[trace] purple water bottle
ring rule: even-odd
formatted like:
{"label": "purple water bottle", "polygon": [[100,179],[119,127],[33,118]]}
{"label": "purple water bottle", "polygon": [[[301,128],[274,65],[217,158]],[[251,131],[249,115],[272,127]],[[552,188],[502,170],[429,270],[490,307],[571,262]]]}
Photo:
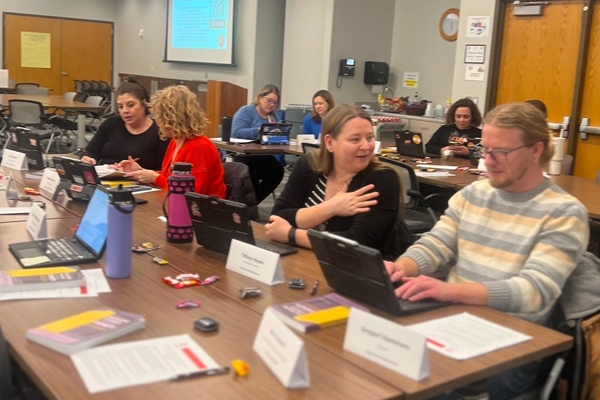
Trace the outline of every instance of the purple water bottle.
{"label": "purple water bottle", "polygon": [[106,270],[106,276],[110,278],[126,278],[131,276],[132,250],[131,252],[132,236],[132,213],[135,207],[135,200],[132,193],[132,190],[119,185],[118,188],[109,189],[108,214],[107,226],[108,230],[106,251],[107,255]]}
{"label": "purple water bottle", "polygon": [[189,191],[194,191],[195,187],[195,179],[191,174],[192,164],[188,163],[174,163],[171,167],[171,174],[168,178],[168,195],[165,201],[166,203],[168,198],[168,213],[165,207],[165,203],[163,203],[163,211],[167,218],[167,241],[174,243],[184,243],[191,242],[193,238],[193,232],[191,219],[185,198],[185,193]]}

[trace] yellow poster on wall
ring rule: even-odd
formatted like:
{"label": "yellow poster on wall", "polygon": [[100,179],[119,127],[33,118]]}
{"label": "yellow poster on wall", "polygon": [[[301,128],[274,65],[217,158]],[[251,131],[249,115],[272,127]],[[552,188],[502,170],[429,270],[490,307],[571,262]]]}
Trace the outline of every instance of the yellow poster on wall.
{"label": "yellow poster on wall", "polygon": [[21,67],[30,68],[51,68],[51,36],[49,33],[31,32],[23,32],[21,34]]}

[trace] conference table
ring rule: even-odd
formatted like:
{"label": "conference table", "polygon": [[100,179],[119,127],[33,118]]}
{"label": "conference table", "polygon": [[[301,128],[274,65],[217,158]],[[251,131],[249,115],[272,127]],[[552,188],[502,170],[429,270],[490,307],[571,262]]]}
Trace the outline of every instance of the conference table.
{"label": "conference table", "polygon": [[[70,358],[27,340],[24,333],[27,329],[97,307],[106,306],[144,315],[147,321],[146,328],[109,343],[121,343],[187,333],[221,365],[228,365],[234,359],[242,359],[250,365],[251,371],[248,376],[240,377],[233,374],[179,381],[169,381],[121,389],[92,395],[97,399],[194,398],[201,396],[227,399],[237,397],[261,398],[370,399],[388,398],[407,399],[424,399],[497,374],[508,369],[566,350],[572,346],[571,337],[485,307],[457,305],[403,317],[396,317],[371,308],[372,313],[403,325],[407,325],[444,316],[467,312],[531,336],[529,341],[464,361],[457,361],[428,350],[431,376],[419,382],[412,380],[342,349],[346,324],[304,334],[293,331],[303,340],[307,353],[311,385],[306,389],[286,390],[251,348],[263,314],[269,305],[302,300],[310,297],[308,290],[292,290],[285,284],[270,286],[225,269],[227,256],[204,249],[195,243],[172,244],[165,241],[166,224],[157,218],[162,214],[161,205],[165,195],[164,190],[136,195],[148,200],[147,204],[135,206],[133,243],[153,242],[162,246],[151,254],[169,261],[170,265],[160,266],[147,254],[132,254],[132,276],[126,279],[108,279],[112,292],[84,299],[27,300],[0,302],[0,324],[9,345],[10,353],[49,399],[74,399],[91,398]],[[331,292],[312,250],[300,249],[297,254],[281,258],[285,279],[302,278],[310,284],[319,279],[318,296]],[[51,204],[62,214],[48,220],[49,237],[71,236],[73,228],[86,205],[60,197],[58,202]],[[19,264],[8,251],[7,243],[31,240],[25,230],[25,222],[21,220],[0,223],[0,252],[3,262],[0,266],[2,270],[19,268]],[[197,273],[203,278],[219,274],[221,280],[209,286],[175,289],[160,281],[164,276],[174,276],[182,272]],[[206,334],[193,329],[192,322],[203,315],[220,322],[219,332]],[[265,294],[261,297],[240,300],[239,289],[249,286],[259,286]],[[37,184],[25,172],[13,171],[13,175],[20,188]],[[201,308],[177,309],[175,305],[179,300],[200,300]],[[105,256],[97,263],[81,265],[82,269],[105,267]],[[264,226],[253,224],[256,237],[265,239]],[[50,206],[51,193],[41,191],[41,199]]]}
{"label": "conference table", "polygon": [[57,95],[42,96],[36,95],[4,94],[0,94],[0,106],[8,109],[10,100],[27,100],[40,102],[45,109],[60,109],[67,112],[72,111],[77,113],[77,148],[85,148],[86,118],[86,112],[100,112],[105,108],[101,106],[96,106],[82,102],[65,99],[63,96]]}

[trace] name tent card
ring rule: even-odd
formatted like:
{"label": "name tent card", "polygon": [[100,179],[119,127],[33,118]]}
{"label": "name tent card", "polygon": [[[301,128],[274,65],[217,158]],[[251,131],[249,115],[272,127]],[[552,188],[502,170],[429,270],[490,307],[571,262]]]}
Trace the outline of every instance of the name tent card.
{"label": "name tent card", "polygon": [[303,341],[299,338],[268,308],[265,312],[261,321],[253,346],[254,351],[259,355],[272,372],[286,388],[295,389],[306,388],[310,386],[310,379],[305,347]]}
{"label": "name tent card", "polygon": [[271,285],[283,283],[285,280],[279,254],[233,239],[231,243],[226,265],[226,269],[236,272],[266,284]]}
{"label": "name tent card", "polygon": [[39,187],[40,190],[43,190],[53,194],[55,193],[56,189],[60,183],[60,177],[58,173],[55,169],[49,168],[44,169],[41,181]]}
{"label": "name tent card", "polygon": [[47,217],[45,211],[40,207],[36,204],[32,204],[30,212],[26,224],[26,229],[34,240],[46,239],[48,238],[47,229]]}
{"label": "name tent card", "polygon": [[1,166],[17,170],[28,170],[27,160],[26,158],[26,154],[9,149],[5,149],[2,157],[2,161]]}
{"label": "name tent card", "polygon": [[354,353],[361,357],[415,380],[421,380],[428,377],[430,373],[426,339],[424,335],[412,331],[405,327],[380,317],[355,308],[351,308],[344,343],[344,349]]}

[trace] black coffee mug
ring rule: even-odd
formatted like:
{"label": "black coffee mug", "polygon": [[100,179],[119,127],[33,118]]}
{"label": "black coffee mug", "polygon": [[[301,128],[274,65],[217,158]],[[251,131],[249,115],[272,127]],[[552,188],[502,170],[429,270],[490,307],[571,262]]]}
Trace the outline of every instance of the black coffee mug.
{"label": "black coffee mug", "polygon": [[221,118],[221,133],[222,131],[221,137],[223,142],[229,142],[231,137],[231,135],[232,117],[228,116],[226,116]]}

